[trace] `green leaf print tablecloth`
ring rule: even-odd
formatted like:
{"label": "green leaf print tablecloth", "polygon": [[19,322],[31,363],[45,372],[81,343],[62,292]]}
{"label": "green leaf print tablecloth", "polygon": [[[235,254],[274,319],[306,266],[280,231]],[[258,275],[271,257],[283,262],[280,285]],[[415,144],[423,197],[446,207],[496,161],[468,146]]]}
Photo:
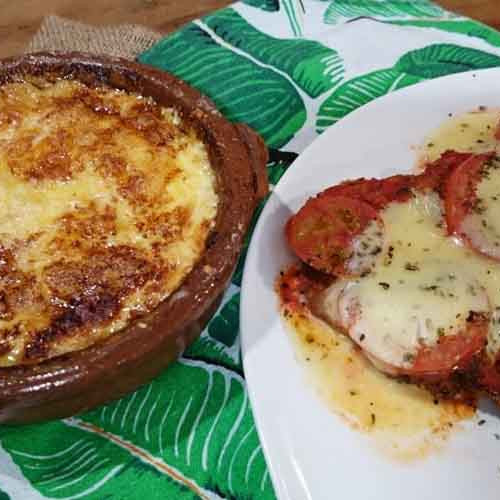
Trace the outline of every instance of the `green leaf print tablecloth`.
{"label": "green leaf print tablecloth", "polygon": [[[210,96],[229,119],[248,123],[263,135],[270,149],[269,176],[275,185],[292,161],[317,135],[356,108],[381,95],[421,81],[452,73],[500,65],[500,34],[483,25],[455,15],[425,0],[245,0],[195,21],[167,37],[139,57],[141,61],[172,72]],[[243,255],[221,307],[201,336],[181,358],[152,383],[122,399],[74,418],[23,427],[0,426],[0,500],[57,498],[76,499],[274,499],[274,494],[249,404],[241,362],[238,317]]]}

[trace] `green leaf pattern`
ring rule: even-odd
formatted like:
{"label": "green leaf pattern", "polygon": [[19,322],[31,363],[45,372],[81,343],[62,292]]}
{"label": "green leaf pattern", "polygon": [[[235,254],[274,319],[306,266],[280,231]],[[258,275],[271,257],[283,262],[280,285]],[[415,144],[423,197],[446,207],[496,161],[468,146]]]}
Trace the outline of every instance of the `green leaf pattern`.
{"label": "green leaf pattern", "polygon": [[[246,122],[262,134],[270,149],[268,170],[271,187],[276,185],[302,149],[321,132],[358,107],[382,95],[427,79],[466,70],[500,66],[500,35],[489,27],[451,14],[427,0],[246,0],[189,24],[165,38],[139,57],[142,62],[173,72],[212,98],[228,119]],[[76,417],[49,423],[19,427],[0,426],[0,500],[57,498],[108,499],[203,499],[270,500],[275,498],[246,393],[240,351],[239,326],[239,299],[244,262],[251,235],[265,200],[256,211],[230,285],[217,312],[199,339],[186,349],[183,356],[154,381],[126,397]],[[387,44],[394,48],[394,33],[400,31],[400,42],[389,56],[376,51],[382,40],[371,40],[371,27],[377,27],[377,37],[387,37]]]}
{"label": "green leaf pattern", "polygon": [[234,345],[237,336],[239,332],[239,310],[240,296],[239,292],[234,294],[228,302],[224,306],[218,315],[214,317],[208,326],[208,332],[211,337],[223,343],[228,347]]}
{"label": "green leaf pattern", "polygon": [[214,316],[210,321],[198,340],[188,347],[184,353],[184,358],[203,360],[210,363],[215,363],[234,371],[242,375],[243,373],[241,364],[239,334],[239,285],[231,284],[225,294],[218,310]]}
{"label": "green leaf pattern", "polygon": [[341,80],[343,73],[343,67],[342,62],[336,51],[316,41],[301,39],[278,39],[267,35],[256,29],[250,24],[233,9],[223,9],[215,14],[205,17],[203,21],[216,34],[233,47],[240,49],[255,59],[264,62],[268,65],[287,74],[293,81],[297,85],[311,97],[316,97],[334,86]]}
{"label": "green leaf pattern", "polygon": [[401,73],[406,73],[424,78],[433,78],[459,72],[477,69],[494,67],[500,65],[500,57],[496,55],[474,49],[448,44],[435,44],[421,49],[410,52],[402,56],[397,62],[395,66]]}
{"label": "green leaf pattern", "polygon": [[280,0],[286,14],[288,18],[289,24],[292,32],[295,37],[300,37],[303,33],[303,16],[304,10],[302,0]]}
{"label": "green leaf pattern", "polygon": [[213,99],[223,113],[232,120],[245,122],[258,130],[271,147],[282,147],[306,121],[306,109],[302,94],[316,96],[334,86],[340,79],[343,72],[341,62],[336,52],[314,41],[304,40],[280,40],[269,36],[254,28],[232,9],[224,9],[190,25],[161,41],[141,57],[142,62],[152,63],[176,74],[188,81],[195,82],[197,87]]}
{"label": "green leaf pattern", "polygon": [[[297,156],[297,153],[274,150],[272,149],[269,151],[270,157],[267,167],[269,180],[271,189],[276,184],[292,163]],[[267,197],[265,200],[261,201],[255,211],[246,236],[244,242],[243,246],[232,280],[233,285],[241,286],[241,282],[244,268],[244,264],[248,248],[252,234],[261,212],[263,209],[267,200]]]}
{"label": "green leaf pattern", "polygon": [[463,34],[475,38],[482,39],[490,45],[497,47],[500,47],[500,37],[498,32],[492,28],[478,22],[465,19],[441,20],[429,20],[414,19],[410,20],[391,20],[386,22],[401,26],[408,26],[424,28],[433,28],[452,33]]}
{"label": "green leaf pattern", "polygon": [[316,125],[318,132],[322,132],[328,127],[350,112],[368,102],[393,90],[397,87],[401,88],[401,82],[406,76],[393,68],[387,70],[381,70],[352,79],[342,85],[333,93],[328,98],[322,105],[318,113]]}
{"label": "green leaf pattern", "polygon": [[389,92],[418,82],[425,79],[433,78],[463,71],[500,66],[500,56],[475,49],[448,44],[434,44],[421,49],[414,50],[403,55],[392,68],[380,70],[354,78],[342,84],[325,100],[319,110],[316,124],[318,132],[321,132],[355,109],[377,97],[381,96]]}
{"label": "green leaf pattern", "polygon": [[256,7],[257,7],[265,11],[271,11],[269,12],[279,11],[280,6],[279,4],[279,0],[243,0],[243,3]]}
{"label": "green leaf pattern", "polygon": [[[248,400],[241,375],[217,365],[195,360],[182,359],[149,385],[114,403],[97,409],[80,417],[38,425],[25,426],[22,433],[5,430],[0,435],[3,448],[9,452],[28,480],[47,498],[74,498],[82,494],[87,498],[104,498],[112,492],[122,492],[125,499],[127,484],[137,484],[150,499],[148,491],[156,491],[159,498],[231,498],[237,494],[244,498],[273,498],[272,488],[253,421]],[[131,498],[140,498],[139,491],[129,492]]]}
{"label": "green leaf pattern", "polygon": [[389,2],[382,0],[330,0],[330,3],[324,14],[324,22],[327,24],[336,24],[340,21],[360,17],[389,18],[447,18],[453,15],[435,4],[427,0],[394,0]]}
{"label": "green leaf pattern", "polygon": [[235,51],[229,50],[212,36],[205,24],[192,24],[171,36],[161,41],[148,53],[142,58],[143,62],[161,61],[160,67],[173,73],[188,81],[197,81],[197,87],[214,100],[222,112],[231,120],[245,122],[260,131],[267,142],[278,147],[286,143],[291,137],[305,122],[306,112],[304,104],[290,82],[265,66],[256,64],[251,60]]}

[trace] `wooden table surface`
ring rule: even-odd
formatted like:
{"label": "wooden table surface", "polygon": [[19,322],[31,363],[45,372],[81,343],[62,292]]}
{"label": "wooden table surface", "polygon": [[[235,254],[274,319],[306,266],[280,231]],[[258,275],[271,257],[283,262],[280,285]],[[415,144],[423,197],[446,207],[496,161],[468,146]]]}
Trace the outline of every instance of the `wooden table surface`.
{"label": "wooden table surface", "polygon": [[[86,0],[0,0],[0,57],[20,53],[38,28],[43,16],[51,13],[96,25],[130,23],[143,24],[161,32],[168,32],[174,30],[191,19],[231,3],[229,0],[101,0],[99,2]],[[500,15],[499,0],[437,0],[441,5],[460,13],[482,21],[500,30]]]}

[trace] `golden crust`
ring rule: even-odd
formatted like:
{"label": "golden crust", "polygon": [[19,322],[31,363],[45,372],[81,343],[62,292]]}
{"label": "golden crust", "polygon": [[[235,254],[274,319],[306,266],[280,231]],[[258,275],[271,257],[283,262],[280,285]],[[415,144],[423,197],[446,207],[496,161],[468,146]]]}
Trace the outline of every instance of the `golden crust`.
{"label": "golden crust", "polygon": [[73,80],[40,81],[35,82],[14,82],[0,86],[0,195],[8,199],[0,213],[0,366],[31,363],[86,347],[124,327],[131,319],[152,309],[178,286],[202,254],[207,236],[214,224],[217,208],[214,176],[204,144],[173,110],[160,107],[151,99],[103,87],[91,88]]}

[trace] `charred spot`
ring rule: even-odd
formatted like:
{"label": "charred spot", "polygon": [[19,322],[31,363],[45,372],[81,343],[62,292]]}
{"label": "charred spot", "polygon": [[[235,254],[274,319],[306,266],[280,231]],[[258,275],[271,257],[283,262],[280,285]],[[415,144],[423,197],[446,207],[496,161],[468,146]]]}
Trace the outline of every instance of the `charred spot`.
{"label": "charred spot", "polygon": [[87,325],[93,325],[108,321],[116,314],[119,308],[119,301],[117,297],[105,292],[103,293],[72,299],[69,304],[67,311],[54,322],[54,326],[63,331],[68,331],[76,327]]}
{"label": "charred spot", "polygon": [[288,306],[293,310],[300,309],[304,304],[304,299],[312,307],[314,307],[314,299],[320,292],[328,287],[334,281],[334,277],[323,273],[302,263],[292,266],[283,272],[276,284],[276,289],[282,299],[282,304]]}
{"label": "charred spot", "polygon": [[11,311],[10,310],[5,292],[0,290],[0,319],[3,320],[8,320],[12,319],[13,315]]}
{"label": "charred spot", "polygon": [[411,263],[412,262],[408,262],[406,263],[405,264],[404,269],[408,271],[419,271],[419,266],[417,262]]}
{"label": "charred spot", "polygon": [[107,101],[100,96],[94,91],[87,88],[83,88],[75,97],[81,101],[85,106],[87,108],[91,110],[92,112],[103,115],[119,115],[119,111],[113,103],[108,100]]}
{"label": "charred spot", "polygon": [[119,188],[118,190],[121,195],[128,200],[137,203],[143,203],[147,201],[146,192],[146,180],[145,175],[138,171],[137,171],[125,176],[119,180]]}
{"label": "charred spot", "polygon": [[59,128],[48,136],[38,141],[36,134],[25,134],[15,139],[6,147],[7,157],[7,163],[13,175],[31,181],[39,182],[46,180],[70,180],[74,173],[79,171],[83,168],[78,156],[70,153],[73,149],[73,134],[63,128]]}
{"label": "charred spot", "polygon": [[114,155],[109,153],[106,153],[99,156],[97,164],[97,169],[99,173],[105,177],[118,177],[126,173],[126,162],[122,157]]}
{"label": "charred spot", "polygon": [[11,320],[17,311],[27,307],[34,308],[39,308],[44,306],[44,300],[39,290],[35,276],[17,269],[15,260],[11,251],[0,246],[0,319],[5,320]]}
{"label": "charred spot", "polygon": [[175,138],[175,132],[173,126],[163,120],[161,114],[160,108],[156,105],[150,102],[140,102],[133,105],[125,117],[124,115],[121,119],[122,124],[128,128],[140,133],[144,139],[153,145],[159,147],[168,145]]}
{"label": "charred spot", "polygon": [[138,102],[137,102],[131,107],[130,112],[133,115],[140,115],[147,114],[152,115],[155,119],[160,119],[162,118],[161,114],[161,110],[159,106],[155,102],[150,99],[144,99]]}
{"label": "charred spot", "polygon": [[483,353],[477,353],[464,366],[456,367],[445,377],[441,376],[408,377],[405,381],[416,384],[424,388],[430,392],[436,400],[450,400],[462,402],[471,406],[475,406],[477,402],[477,392],[479,388],[479,373],[481,364],[484,363],[484,358]]}
{"label": "charred spot", "polygon": [[97,242],[105,242],[110,235],[115,235],[117,231],[116,222],[116,210],[111,206],[107,205],[102,208],[98,208],[93,201],[87,206],[63,215],[57,222],[61,230],[57,234],[51,244],[55,249],[68,244],[73,248],[79,248],[84,245],[87,246]]}
{"label": "charred spot", "polygon": [[178,238],[182,235],[183,228],[188,225],[191,217],[191,211],[186,207],[178,207],[168,212],[148,215],[144,217],[140,221],[136,223],[136,226],[146,237],[151,236],[158,236],[162,238],[164,244],[168,244],[169,242]]}
{"label": "charred spot", "polygon": [[12,340],[16,338],[22,333],[21,330],[21,325],[19,324],[15,324],[14,326],[1,330],[0,331],[0,340]]}
{"label": "charred spot", "polygon": [[396,193],[395,195],[397,199],[402,199],[404,200],[412,196],[413,196],[413,192],[409,186],[404,186],[400,188],[399,188]]}
{"label": "charred spot", "polygon": [[1,341],[0,339],[0,357],[5,355],[11,351],[12,347],[8,341]]}
{"label": "charred spot", "polygon": [[0,112],[0,129],[4,127],[13,126],[17,126],[22,120],[22,114],[19,112],[12,109],[2,109]]}
{"label": "charred spot", "polygon": [[12,341],[18,337],[21,333],[20,325],[18,323],[12,327],[0,330],[0,357],[1,357],[9,353],[13,348]]}
{"label": "charred spot", "polygon": [[44,279],[53,294],[59,299],[67,302],[78,296],[107,293],[122,298],[135,289],[143,285],[148,281],[156,278],[159,272],[153,264],[148,260],[136,249],[123,245],[118,246],[91,250],[87,254],[88,259],[83,262],[61,260],[50,265],[44,269]]}
{"label": "charred spot", "polygon": [[26,345],[25,352],[25,359],[31,359],[44,357],[49,353],[52,342],[71,335],[75,333],[79,328],[92,326],[109,322],[116,315],[119,310],[120,303],[117,297],[105,292],[101,294],[97,293],[89,296],[75,298],[70,301],[65,311],[59,316],[52,320],[51,325],[47,328],[41,331],[34,333],[30,342]]}
{"label": "charred spot", "polygon": [[216,242],[218,238],[218,233],[217,231],[213,231],[209,233],[206,239],[206,247],[207,249],[210,248],[215,245]]}
{"label": "charred spot", "polygon": [[332,275],[321,272],[316,269],[309,266],[303,265],[297,273],[301,275],[304,275],[308,282],[316,283],[321,289],[326,288],[330,286],[335,280],[335,279]]}
{"label": "charred spot", "polygon": [[0,279],[14,269],[14,258],[13,254],[11,250],[6,248],[0,244]]}
{"label": "charred spot", "polygon": [[489,316],[487,313],[474,311],[469,311],[468,315],[466,319],[466,322],[471,323],[484,323],[489,321]]}

